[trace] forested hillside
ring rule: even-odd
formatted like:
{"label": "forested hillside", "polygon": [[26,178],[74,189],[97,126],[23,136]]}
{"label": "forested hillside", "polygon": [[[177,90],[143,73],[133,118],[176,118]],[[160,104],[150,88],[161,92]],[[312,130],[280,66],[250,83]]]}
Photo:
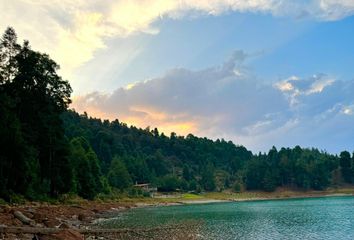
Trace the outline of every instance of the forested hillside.
{"label": "forested hillside", "polygon": [[322,189],[332,186],[339,186],[344,183],[354,183],[354,157],[345,150],[338,156],[314,149],[303,149],[298,146],[292,149],[286,148],[277,149],[273,147],[268,153],[253,154],[244,147],[225,140],[213,140],[197,137],[190,134],[184,137],[173,133],[167,136],[155,129],[130,127],[117,120],[111,121],[92,118],[85,114],[81,115],[69,109],[71,90],[69,83],[56,74],[59,66],[45,54],[32,50],[27,40],[19,46],[14,30],[8,27],[0,42],[0,198],[11,200],[12,196],[21,195],[29,199],[42,199],[48,197],[57,197],[65,193],[73,193],[85,198],[92,199],[99,194],[109,194],[119,191],[125,191],[133,194],[132,185],[136,183],[151,183],[161,191],[219,191],[230,188],[234,191],[257,190],[274,191],[277,187],[284,186],[296,189]]}
{"label": "forested hillside", "polygon": [[161,190],[170,191],[178,189],[198,191],[202,190],[211,191],[231,188],[236,191],[247,190],[261,190],[272,191],[279,186],[287,186],[296,189],[323,189],[331,185],[338,185],[344,182],[352,183],[352,165],[353,160],[348,152],[342,152],[339,157],[314,149],[303,149],[298,146],[292,149],[283,148],[278,151],[274,146],[268,153],[253,154],[244,147],[222,140],[213,141],[206,138],[199,138],[190,134],[186,137],[178,136],[173,132],[169,137],[159,133],[157,129],[141,129],[121,123],[117,120],[111,122],[93,118],[89,118],[86,114],[80,115],[73,111],[67,111],[63,117],[67,137],[76,141],[80,140],[90,145],[97,155],[103,175],[107,177],[110,183],[113,166],[119,162],[120,168],[128,170],[129,182],[151,182],[158,186]]}

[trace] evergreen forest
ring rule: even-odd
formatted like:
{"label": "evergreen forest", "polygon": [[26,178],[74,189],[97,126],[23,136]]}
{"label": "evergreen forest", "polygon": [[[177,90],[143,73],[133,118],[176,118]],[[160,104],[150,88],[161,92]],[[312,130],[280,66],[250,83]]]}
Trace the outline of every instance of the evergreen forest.
{"label": "evergreen forest", "polygon": [[354,155],[345,150],[338,155],[328,153],[314,148],[310,149],[299,147],[278,149],[274,147],[265,153],[253,153],[242,146],[223,139],[213,140],[192,135],[183,136],[173,133],[166,135],[155,128],[138,128],[116,120],[112,121],[91,117],[87,113],[81,114],[70,108],[72,90],[69,83],[58,75],[59,65],[46,54],[33,50],[27,40],[19,44],[14,29],[9,27],[0,39],[0,198],[9,201],[15,196],[21,196],[30,200],[37,200],[49,198],[57,198],[64,194],[75,194],[86,199],[93,199],[98,196],[109,195],[115,192],[124,192],[132,195],[137,194],[132,186],[137,183],[149,183],[162,192],[195,192],[231,190],[236,192],[253,190],[274,191],[279,187],[287,187],[297,190],[321,190],[331,187],[354,183]]}

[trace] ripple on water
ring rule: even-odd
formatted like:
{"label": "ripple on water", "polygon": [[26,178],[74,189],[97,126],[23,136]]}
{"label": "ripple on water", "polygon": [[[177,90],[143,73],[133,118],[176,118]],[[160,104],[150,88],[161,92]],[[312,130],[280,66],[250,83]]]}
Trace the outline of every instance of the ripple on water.
{"label": "ripple on water", "polygon": [[354,197],[326,197],[328,198],[297,199],[266,201],[240,202],[177,206],[145,208],[137,209],[125,212],[119,213],[116,218],[101,222],[100,225],[106,227],[150,227],[193,220],[202,221],[202,227],[200,233],[200,239],[268,239],[333,239],[337,240],[342,239],[354,239]]}

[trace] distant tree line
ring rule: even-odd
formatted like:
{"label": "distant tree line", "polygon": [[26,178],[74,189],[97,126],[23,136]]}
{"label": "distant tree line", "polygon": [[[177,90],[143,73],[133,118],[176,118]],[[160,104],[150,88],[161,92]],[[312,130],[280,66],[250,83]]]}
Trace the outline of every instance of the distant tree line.
{"label": "distant tree line", "polygon": [[298,146],[294,148],[282,148],[278,150],[274,147],[267,153],[254,154],[242,146],[236,145],[230,141],[201,138],[190,134],[185,137],[172,133],[168,136],[155,129],[143,129],[127,125],[117,120],[111,121],[89,117],[86,113],[81,115],[69,109],[71,90],[70,85],[57,74],[59,66],[45,54],[32,50],[27,40],[21,45],[17,43],[17,37],[13,28],[7,28],[0,42],[0,198],[8,200],[15,194],[31,199],[39,199],[49,197],[57,197],[65,193],[74,193],[84,198],[92,199],[99,194],[109,194],[113,191],[130,191],[134,183],[151,183],[161,191],[219,191],[230,188],[234,191],[255,190],[273,191],[278,187],[289,187],[295,189],[313,189],[318,190],[354,182],[354,156],[344,150],[339,156],[313,149],[303,149]]}

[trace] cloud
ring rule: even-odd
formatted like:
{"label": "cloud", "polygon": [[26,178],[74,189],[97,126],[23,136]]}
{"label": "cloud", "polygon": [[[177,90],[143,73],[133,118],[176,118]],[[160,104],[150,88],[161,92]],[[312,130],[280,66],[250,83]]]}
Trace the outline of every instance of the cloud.
{"label": "cloud", "polygon": [[[250,124],[255,123],[261,119],[269,117],[269,114],[278,114],[286,105],[283,95],[271,86],[264,85],[252,79],[252,75],[242,63],[247,56],[241,51],[236,51],[229,60],[220,66],[197,71],[180,68],[171,70],[162,77],[136,83],[125,88],[120,88],[109,94],[104,94],[97,92],[78,97],[74,101],[73,107],[79,111],[97,112],[98,110],[108,114],[104,116],[111,118],[118,117],[124,121],[141,126],[158,126],[164,130],[169,125],[182,126],[172,130],[185,134],[191,132],[198,133],[217,134],[219,126],[241,132]],[[209,124],[214,125],[212,129]]]}
{"label": "cloud", "polygon": [[354,81],[341,81],[324,74],[317,74],[307,78],[292,76],[273,85],[268,84],[249,70],[245,64],[249,55],[241,51],[235,51],[231,58],[222,65],[196,71],[180,68],[170,70],[164,76],[136,83],[125,88],[119,88],[111,93],[94,92],[89,94],[76,97],[73,102],[73,108],[80,112],[86,111],[91,115],[112,119],[117,118],[122,121],[144,128],[148,126],[157,127],[167,134],[173,131],[183,135],[191,133],[201,136],[230,139],[239,144],[243,144],[253,150],[268,150],[272,145],[281,146],[294,146],[298,144],[303,146],[316,147],[334,152],[343,149],[353,149],[350,144],[354,131],[352,127],[354,120],[353,114],[354,110]]}
{"label": "cloud", "polygon": [[19,35],[28,37],[36,49],[41,49],[49,54],[62,65],[64,75],[67,76],[80,66],[94,57],[95,52],[106,47],[105,41],[112,38],[124,38],[138,33],[157,34],[160,30],[153,24],[163,18],[171,18],[178,19],[186,17],[196,17],[206,15],[216,16],[231,12],[247,12],[269,14],[276,16],[283,16],[302,17],[309,16],[319,20],[336,20],[354,14],[354,2],[350,0],[321,0],[301,1],[279,0],[254,0],[250,1],[238,0],[120,0],[107,0],[103,1],[97,0],[78,0],[74,1],[66,0],[54,0],[50,1],[42,0],[1,0],[0,5],[0,12],[2,19],[0,23],[0,29],[4,29],[9,25],[13,26],[18,31]]}
{"label": "cloud", "polygon": [[294,106],[299,102],[299,98],[302,96],[313,95],[311,94],[321,93],[325,88],[329,86],[335,82],[334,78],[328,76],[324,74],[320,74],[318,75],[314,75],[307,79],[301,79],[296,76],[292,76],[282,81],[276,83],[274,86],[284,93],[290,101],[290,106]]}
{"label": "cloud", "polygon": [[318,0],[316,1],[319,7],[318,14],[319,17],[326,20],[337,20],[354,14],[354,1],[350,0]]}

